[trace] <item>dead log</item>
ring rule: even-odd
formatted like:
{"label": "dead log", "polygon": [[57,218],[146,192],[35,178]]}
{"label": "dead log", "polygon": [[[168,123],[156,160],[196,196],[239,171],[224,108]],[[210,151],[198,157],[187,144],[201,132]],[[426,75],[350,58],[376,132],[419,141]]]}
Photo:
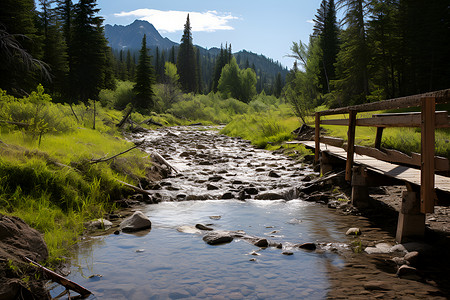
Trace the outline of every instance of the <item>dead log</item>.
{"label": "dead log", "polygon": [[60,275],[55,272],[50,270],[39,264],[26,257],[24,257],[28,262],[37,267],[44,273],[45,277],[51,280],[60,284],[66,288],[74,291],[80,294],[82,298],[86,298],[93,293],[80,285]]}
{"label": "dead log", "polygon": [[141,141],[141,142],[130,148],[122,152],[112,156],[108,158],[92,159],[91,158],[90,164],[100,163],[101,162],[105,162],[109,160],[114,159],[116,157],[126,153],[140,146],[145,142],[143,141]]}
{"label": "dead log", "polygon": [[10,124],[19,126],[26,127],[30,126],[30,124],[22,122],[16,122],[12,121],[0,120],[0,122]]}
{"label": "dead log", "polygon": [[117,126],[118,128],[122,128],[122,126],[123,126],[130,115],[133,109],[133,107],[130,107],[130,108],[126,114],[123,118],[119,123]]}
{"label": "dead log", "polygon": [[337,173],[332,173],[328,175],[318,178],[299,188],[298,191],[301,192],[307,193],[311,192],[320,188],[319,184],[325,181],[341,176],[345,174],[345,170],[344,170]]}
{"label": "dead log", "polygon": [[158,126],[162,127],[164,125],[160,123],[155,121],[151,118],[146,120],[145,119],[142,123],[141,121],[141,124],[144,123],[148,125],[152,124]]}
{"label": "dead log", "polygon": [[180,171],[166,161],[160,154],[153,150],[152,155],[157,161],[158,162],[165,165],[170,169],[174,170],[177,174]]}
{"label": "dead log", "polygon": [[116,179],[116,181],[136,191],[140,193],[145,194],[150,196],[153,194],[143,189],[136,186],[132,185],[120,180]]}

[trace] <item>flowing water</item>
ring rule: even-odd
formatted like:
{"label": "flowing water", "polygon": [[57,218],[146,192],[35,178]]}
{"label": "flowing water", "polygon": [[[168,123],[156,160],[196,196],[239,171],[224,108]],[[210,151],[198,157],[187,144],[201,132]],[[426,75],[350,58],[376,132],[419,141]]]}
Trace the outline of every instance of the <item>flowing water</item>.
{"label": "flowing water", "polygon": [[[352,225],[322,204],[306,202],[298,199],[295,187],[300,186],[303,177],[314,172],[298,162],[272,152],[254,149],[245,141],[220,135],[215,131],[204,131],[181,127],[154,131],[149,134],[133,136],[135,140],[145,139],[145,151],[157,151],[180,172],[152,187],[153,198],[162,202],[138,208],[152,220],[152,229],[136,234],[121,233],[88,238],[80,243],[71,262],[71,274],[67,277],[94,292],[90,299],[178,299],[182,298],[201,299],[325,299],[329,288],[327,265],[341,266],[344,262],[337,253],[341,251],[350,251],[346,245],[350,240],[345,235],[346,229]],[[188,233],[178,230],[182,226],[189,228],[198,223],[205,224],[217,230],[241,230],[250,235],[264,238],[283,245],[282,250],[274,247],[259,248],[244,240],[234,239],[231,243],[215,246],[208,245],[202,239],[202,232],[194,230]],[[315,251],[301,250],[295,244],[315,241],[320,247]],[[62,287],[55,287],[51,292],[54,297],[62,291]]]}

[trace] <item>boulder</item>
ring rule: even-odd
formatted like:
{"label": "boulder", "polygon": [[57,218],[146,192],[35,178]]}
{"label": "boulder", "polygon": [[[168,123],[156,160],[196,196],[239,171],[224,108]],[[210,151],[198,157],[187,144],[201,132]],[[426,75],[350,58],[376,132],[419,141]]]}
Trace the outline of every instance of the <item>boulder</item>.
{"label": "boulder", "polygon": [[309,250],[316,250],[317,247],[315,243],[304,243],[298,246],[298,247],[302,249]]}
{"label": "boulder", "polygon": [[404,265],[400,266],[396,274],[397,274],[397,276],[404,279],[415,280],[421,280],[421,277],[417,269],[413,267],[407,265]]}
{"label": "boulder", "polygon": [[361,231],[360,228],[358,228],[354,227],[356,228],[351,228],[347,230],[346,235],[361,235]]}
{"label": "boulder", "polygon": [[419,256],[419,252],[415,251],[414,251],[407,253],[404,257],[404,259],[411,265],[415,265],[417,262]]}
{"label": "boulder", "polygon": [[264,248],[269,246],[269,241],[268,243],[267,239],[260,239],[253,243],[255,246]]}
{"label": "boulder", "polygon": [[216,186],[211,184],[207,184],[207,190],[217,190],[220,188]]}
{"label": "boulder", "polygon": [[203,239],[207,244],[212,245],[217,245],[226,243],[230,243],[233,239],[233,236],[229,234],[231,233],[218,231],[214,231],[207,234],[203,237]]}
{"label": "boulder", "polygon": [[[44,289],[45,281],[32,279],[26,283],[10,270],[6,261],[10,261],[15,267],[24,264],[23,257],[27,257],[38,262],[45,261],[48,257],[48,250],[41,233],[27,225],[23,220],[17,217],[10,217],[0,214],[0,261],[5,262],[0,264],[0,299],[18,299],[19,295],[23,299],[49,299],[48,292]],[[20,277],[29,276],[33,276],[34,274],[20,272]],[[22,268],[27,272],[27,268]]]}
{"label": "boulder", "polygon": [[262,193],[255,196],[255,199],[260,200],[277,200],[284,199],[284,195],[282,195],[278,193],[269,192],[267,193]]}
{"label": "boulder", "polygon": [[91,229],[100,229],[107,230],[111,228],[113,224],[113,223],[108,220],[100,218],[101,219],[93,220],[91,221],[86,224],[86,228]]}
{"label": "boulder", "polygon": [[214,229],[209,227],[208,227],[202,224],[197,224],[196,223],[195,228],[202,230],[208,231],[212,231]]}
{"label": "boulder", "polygon": [[250,195],[254,195],[258,194],[258,190],[256,188],[252,187],[246,187],[248,188],[244,188],[245,193]]}
{"label": "boulder", "polygon": [[27,257],[38,262],[46,260],[48,257],[48,249],[42,235],[36,230],[32,228],[21,219],[17,217],[10,217],[0,214],[0,257],[14,260],[13,257],[18,256]]}
{"label": "boulder", "polygon": [[277,178],[281,177],[279,174],[272,170],[271,170],[268,175],[270,177]]}
{"label": "boulder", "polygon": [[229,192],[224,193],[221,197],[221,199],[225,199],[223,200],[229,199],[233,199],[234,197],[233,193]]}
{"label": "boulder", "polygon": [[127,218],[123,221],[122,221],[120,225],[120,229],[125,232],[133,232],[147,229],[151,228],[151,220],[140,211],[136,211],[133,215]]}

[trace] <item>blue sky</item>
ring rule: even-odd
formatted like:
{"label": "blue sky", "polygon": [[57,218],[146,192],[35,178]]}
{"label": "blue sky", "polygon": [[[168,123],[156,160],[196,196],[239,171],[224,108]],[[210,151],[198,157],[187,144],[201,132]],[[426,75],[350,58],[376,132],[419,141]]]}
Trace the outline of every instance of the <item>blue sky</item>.
{"label": "blue sky", "polygon": [[207,48],[220,47],[221,43],[231,43],[233,52],[245,50],[261,54],[280,62],[289,68],[293,65],[294,59],[285,57],[289,53],[292,42],[301,40],[307,43],[313,27],[312,20],[321,1],[317,0],[219,0],[97,0],[98,6],[101,10],[100,14],[105,18],[105,24],[128,25],[136,19],[145,19],[154,25],[162,35],[176,42],[180,42],[183,27],[188,11],[190,15],[194,44]]}

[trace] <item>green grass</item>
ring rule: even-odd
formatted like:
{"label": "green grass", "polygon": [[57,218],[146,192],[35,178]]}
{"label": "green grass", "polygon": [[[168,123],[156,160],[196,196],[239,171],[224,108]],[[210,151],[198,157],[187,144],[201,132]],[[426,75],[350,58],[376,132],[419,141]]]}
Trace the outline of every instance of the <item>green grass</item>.
{"label": "green grass", "polygon": [[106,213],[116,209],[112,200],[120,199],[130,193],[117,179],[134,184],[146,179],[151,163],[147,154],[135,149],[110,161],[94,164],[89,163],[91,159],[108,157],[131,148],[134,144],[123,139],[115,126],[122,118],[122,112],[104,108],[97,104],[94,131],[93,103],[76,105],[72,107],[77,119],[68,105],[55,104],[38,87],[38,91],[27,98],[19,99],[9,96],[0,90],[0,119],[12,122],[30,123],[28,127],[0,122],[0,213],[20,217],[31,226],[43,233],[50,253],[50,263],[58,260],[61,256],[65,255],[84,230],[84,223],[89,220],[101,217]]}

